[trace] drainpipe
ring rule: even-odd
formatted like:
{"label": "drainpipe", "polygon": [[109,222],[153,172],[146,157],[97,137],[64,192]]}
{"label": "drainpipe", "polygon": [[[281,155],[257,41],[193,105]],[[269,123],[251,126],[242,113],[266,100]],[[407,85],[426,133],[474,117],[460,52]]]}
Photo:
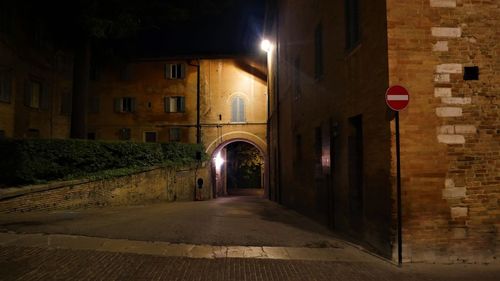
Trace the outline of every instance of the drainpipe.
{"label": "drainpipe", "polygon": [[282,192],[281,188],[282,184],[281,179],[281,151],[280,146],[281,148],[280,139],[280,94],[279,96],[280,88],[280,82],[279,78],[280,68],[280,52],[279,29],[279,4],[277,1],[275,9],[276,16],[276,98],[277,98],[276,102],[277,108],[276,106],[277,122],[277,154],[278,154],[277,165],[278,170],[277,173],[278,178],[277,193],[277,198],[278,203],[282,203]]}
{"label": "drainpipe", "polygon": [[[201,135],[200,114],[200,61],[201,60],[197,59],[197,64],[193,64],[189,62],[188,64],[197,68],[197,83],[196,104],[196,108],[197,106],[196,113],[196,143],[199,144],[201,143]],[[196,201],[198,200],[197,195],[197,173],[200,162],[199,164],[199,160],[196,167],[194,181],[193,200]]]}
{"label": "drainpipe", "polygon": [[196,64],[189,63],[189,65],[194,66],[197,68],[197,93],[196,98],[197,96],[196,103],[197,101],[196,107],[197,105],[196,126],[196,143],[199,144],[201,143],[201,134],[200,115],[200,61],[198,58],[198,63]]}
{"label": "drainpipe", "polygon": [[197,72],[197,144],[200,144],[201,142],[201,135],[200,116],[200,63],[198,59]]}

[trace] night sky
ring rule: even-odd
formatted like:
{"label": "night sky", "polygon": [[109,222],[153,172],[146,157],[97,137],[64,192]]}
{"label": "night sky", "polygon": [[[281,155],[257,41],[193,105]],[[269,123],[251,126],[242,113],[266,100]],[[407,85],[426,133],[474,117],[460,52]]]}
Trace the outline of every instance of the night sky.
{"label": "night sky", "polygon": [[139,32],[135,53],[138,57],[156,57],[182,55],[213,55],[244,54],[258,52],[263,29],[263,24],[265,13],[265,0],[233,0],[228,7],[216,15],[205,15],[184,21],[176,22],[163,26],[157,30],[152,29]]}

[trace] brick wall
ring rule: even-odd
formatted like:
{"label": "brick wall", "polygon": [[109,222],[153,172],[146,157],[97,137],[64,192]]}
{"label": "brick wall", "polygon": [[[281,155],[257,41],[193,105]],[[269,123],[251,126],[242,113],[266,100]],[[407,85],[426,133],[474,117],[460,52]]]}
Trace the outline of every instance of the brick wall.
{"label": "brick wall", "polygon": [[[391,235],[390,131],[390,116],[384,101],[384,95],[387,88],[386,28],[384,15],[385,3],[381,1],[363,1],[359,11],[361,31],[359,44],[348,48],[346,42],[345,1],[284,1],[279,1],[278,45],[279,59],[279,102],[271,104],[274,108],[271,130],[273,137],[278,135],[280,154],[272,157],[279,160],[279,165],[272,165],[271,169],[278,174],[280,186],[277,198],[281,197],[283,203],[326,224],[365,245],[383,256],[390,257],[392,252]],[[320,75],[316,74],[315,59],[318,48],[323,50],[321,58],[324,72]],[[361,124],[358,131],[353,130],[351,119],[357,117]],[[321,46],[315,35],[322,30]],[[354,149],[357,156],[350,154]]]}
{"label": "brick wall", "polygon": [[[0,212],[13,212],[44,211],[60,209],[70,209],[109,206],[142,204],[150,202],[157,202],[186,201],[193,200],[194,195],[195,173],[197,178],[204,178],[203,188],[199,192],[199,196],[204,200],[210,199],[212,192],[211,182],[208,168],[202,167],[196,171],[193,169],[177,170],[162,168],[157,168],[147,171],[112,179],[92,181],[85,180],[55,183],[46,185],[0,190],[0,208]],[[26,193],[19,193],[22,189],[31,190]]]}
{"label": "brick wall", "polygon": [[[497,246],[499,223],[498,203],[500,187],[498,162],[500,150],[498,97],[500,81],[498,52],[499,48],[500,3],[495,1],[437,0],[408,1],[388,0],[387,5],[390,84],[401,84],[408,87],[411,95],[409,108],[401,113],[402,174],[403,178],[404,256],[407,261],[476,262],[493,260],[498,254]],[[465,66],[478,66],[480,75],[478,81],[464,81],[463,72]]]}

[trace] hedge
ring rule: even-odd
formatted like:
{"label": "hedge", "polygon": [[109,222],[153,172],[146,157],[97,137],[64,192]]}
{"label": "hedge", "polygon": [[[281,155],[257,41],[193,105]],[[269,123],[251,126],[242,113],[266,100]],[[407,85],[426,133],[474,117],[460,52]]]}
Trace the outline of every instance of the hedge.
{"label": "hedge", "polygon": [[0,183],[9,185],[34,183],[57,179],[81,177],[100,171],[123,168],[146,167],[158,165],[165,163],[169,165],[185,165],[196,161],[196,152],[200,151],[203,159],[206,159],[202,145],[174,143],[163,144],[151,143],[116,142],[76,140],[48,140],[40,139],[20,140],[9,139],[0,141]]}

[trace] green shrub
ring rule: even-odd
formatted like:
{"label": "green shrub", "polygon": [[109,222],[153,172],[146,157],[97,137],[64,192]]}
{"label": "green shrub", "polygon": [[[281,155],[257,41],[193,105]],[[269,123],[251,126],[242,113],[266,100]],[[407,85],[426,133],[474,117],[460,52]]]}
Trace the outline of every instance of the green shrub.
{"label": "green shrub", "polygon": [[75,140],[20,140],[9,139],[0,141],[0,183],[9,184],[22,184],[43,182],[56,179],[81,177],[107,170],[155,166],[163,163],[183,165],[196,161],[196,151],[203,151],[203,147],[199,145],[187,144],[172,144],[142,143]]}
{"label": "green shrub", "polygon": [[170,143],[163,143],[161,145],[164,156],[166,161],[170,163],[181,164],[188,164],[196,161],[196,155],[198,151],[201,155],[201,160],[204,161],[208,159],[208,157],[204,151],[203,145],[199,144]]}

